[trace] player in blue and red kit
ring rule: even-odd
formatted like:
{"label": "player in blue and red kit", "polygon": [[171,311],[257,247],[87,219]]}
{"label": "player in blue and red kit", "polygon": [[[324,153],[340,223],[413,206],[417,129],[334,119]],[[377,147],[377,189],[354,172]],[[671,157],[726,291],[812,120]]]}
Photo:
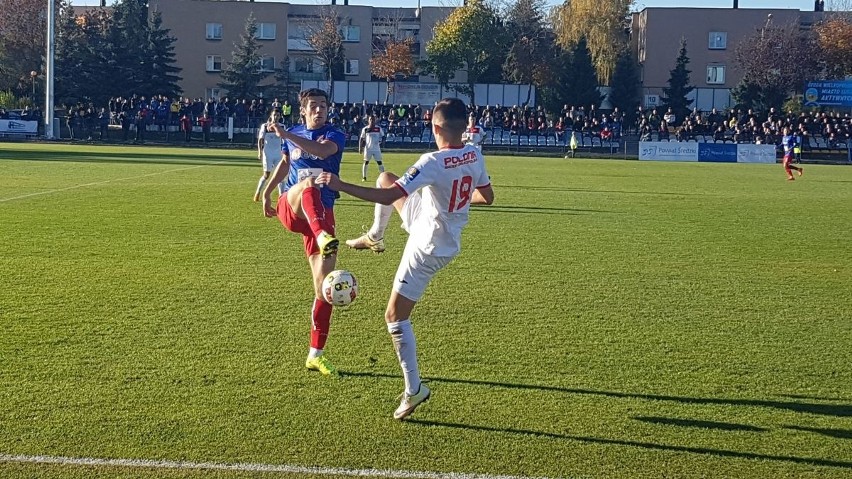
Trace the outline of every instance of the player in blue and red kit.
{"label": "player in blue and red kit", "polygon": [[802,176],[803,172],[803,168],[792,165],[792,163],[795,158],[795,149],[798,144],[798,140],[796,136],[792,134],[789,127],[785,127],[783,130],[782,144],[784,151],[782,163],[787,174],[788,181],[795,180],[791,170],[796,170],[799,176]]}
{"label": "player in blue and red kit", "polygon": [[[337,251],[339,242],[335,235],[335,223],[333,208],[338,193],[327,187],[321,188],[314,183],[315,178],[324,172],[339,173],[345,142],[345,134],[333,125],[327,124],[328,96],[325,91],[314,88],[300,92],[300,114],[305,118],[305,124],[300,124],[285,130],[282,124],[273,121],[266,125],[268,129],[275,132],[283,141],[281,148],[283,156],[265,187],[262,194],[263,212],[268,217],[277,217],[288,230],[302,235],[305,251],[312,274],[315,295],[311,316],[311,336],[306,368],[318,371],[326,375],[336,375],[337,371],[323,353],[330,326],[333,306],[324,300],[321,288],[322,282],[326,275],[335,269]],[[271,204],[271,192],[284,181],[276,208]]]}

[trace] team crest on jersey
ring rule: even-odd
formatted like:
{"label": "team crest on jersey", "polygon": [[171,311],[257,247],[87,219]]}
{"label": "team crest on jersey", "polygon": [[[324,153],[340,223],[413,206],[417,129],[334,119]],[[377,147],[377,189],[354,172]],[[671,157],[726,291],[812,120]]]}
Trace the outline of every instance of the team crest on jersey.
{"label": "team crest on jersey", "polygon": [[293,159],[297,159],[302,157],[302,150],[299,148],[295,148],[290,151],[290,157]]}
{"label": "team crest on jersey", "polygon": [[420,172],[417,168],[413,167],[411,167],[406,171],[405,176],[407,181],[410,181],[414,179],[418,176]]}

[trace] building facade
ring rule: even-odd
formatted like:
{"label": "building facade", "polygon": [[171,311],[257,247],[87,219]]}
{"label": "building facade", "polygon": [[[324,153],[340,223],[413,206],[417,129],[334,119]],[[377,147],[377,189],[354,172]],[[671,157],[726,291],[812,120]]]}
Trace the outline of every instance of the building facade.
{"label": "building facade", "polygon": [[[414,40],[415,58],[425,56],[425,44],[431,40],[434,25],[448,16],[452,9],[444,7],[402,8],[379,8],[367,6],[333,5],[307,5],[272,2],[220,1],[202,0],[150,0],[149,10],[161,12],[164,27],[176,38],[175,47],[176,66],[182,68],[182,87],[186,96],[193,97],[217,98],[226,93],[217,85],[222,81],[221,72],[232,58],[232,53],[241,41],[249,15],[253,14],[258,25],[257,38],[261,44],[262,69],[270,71],[281,66],[286,57],[290,83],[298,83],[303,80],[324,80],[326,75],[305,38],[319,25],[321,17],[333,11],[340,20],[340,31],[343,36],[346,61],[344,79],[350,81],[371,81],[370,62],[374,44],[391,34],[410,37]],[[461,72],[456,77],[456,81],[465,81],[465,74]],[[272,73],[264,83],[274,82]]]}
{"label": "building facade", "polygon": [[811,12],[787,9],[692,8],[677,7],[673,8],[647,8],[632,14],[631,47],[640,65],[643,90],[642,106],[651,107],[656,105],[670,77],[670,72],[674,67],[682,39],[686,39],[691,84],[695,89],[694,93],[695,106],[705,111],[715,107],[721,109],[732,105],[730,92],[742,79],[743,73],[737,70],[734,64],[734,51],[740,43],[761,29],[771,26],[796,25],[801,29],[810,29],[822,16],[822,12]]}

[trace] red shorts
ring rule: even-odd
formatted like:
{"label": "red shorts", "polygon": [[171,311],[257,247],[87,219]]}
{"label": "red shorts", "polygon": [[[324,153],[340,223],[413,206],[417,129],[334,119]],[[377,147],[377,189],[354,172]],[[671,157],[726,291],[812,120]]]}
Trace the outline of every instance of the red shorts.
{"label": "red shorts", "polygon": [[[321,253],[316,241],[316,238],[307,220],[299,217],[293,210],[284,196],[278,201],[277,208],[277,215],[283,226],[290,231],[295,233],[299,233],[303,235],[303,240],[306,256],[310,256]],[[332,208],[325,208],[325,216],[327,224],[330,229],[329,234],[335,235],[335,220]]]}
{"label": "red shorts", "polygon": [[792,151],[785,152],[784,155],[784,160],[788,160],[791,161],[795,159],[795,155],[793,151],[791,150]]}

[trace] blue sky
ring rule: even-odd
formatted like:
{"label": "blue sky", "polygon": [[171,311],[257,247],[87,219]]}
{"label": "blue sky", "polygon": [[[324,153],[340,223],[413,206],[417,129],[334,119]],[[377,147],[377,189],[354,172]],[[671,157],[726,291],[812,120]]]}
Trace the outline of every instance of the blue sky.
{"label": "blue sky", "polygon": [[[734,4],[732,0],[637,0],[636,5],[640,10],[642,6],[647,7],[730,7]],[[813,0],[739,0],[740,8],[787,8],[803,10],[813,10]],[[380,7],[416,7],[418,4],[417,0],[350,0],[350,5],[370,5]],[[438,6],[445,5],[456,6],[462,4],[462,0],[421,0],[421,6]],[[300,4],[329,4],[330,0],[320,2],[316,0],[290,0],[289,3]],[[72,0],[74,5],[100,5],[99,0]],[[563,3],[559,0],[546,0],[549,5]],[[112,0],[108,0],[108,4],[112,4]]]}

